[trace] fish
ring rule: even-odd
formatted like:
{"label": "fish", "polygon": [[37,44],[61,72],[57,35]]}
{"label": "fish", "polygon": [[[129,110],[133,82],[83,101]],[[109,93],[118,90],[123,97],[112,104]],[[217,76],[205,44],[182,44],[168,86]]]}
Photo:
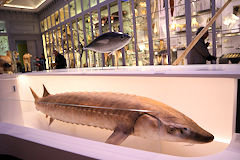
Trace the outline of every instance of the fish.
{"label": "fish", "polygon": [[202,128],[191,119],[175,109],[161,102],[149,98],[135,95],[111,92],[68,92],[55,94],[53,95],[49,93],[44,85],[43,86],[44,90],[42,98],[38,97],[31,87],[29,87],[35,100],[35,106],[37,110],[50,117],[49,126],[56,120],[62,121],[68,123],[92,126],[113,131],[113,133],[107,138],[105,142],[110,144],[119,145],[130,135],[137,136],[144,138],[148,138],[160,141],[163,140],[177,142],[183,142],[195,144],[207,143],[213,141],[214,137],[213,135]]}
{"label": "fish", "polygon": [[85,51],[86,49],[101,53],[113,53],[118,50],[122,48],[130,42],[131,38],[129,35],[121,32],[108,32],[99,36],[95,39],[89,44],[85,47],[84,48]]}

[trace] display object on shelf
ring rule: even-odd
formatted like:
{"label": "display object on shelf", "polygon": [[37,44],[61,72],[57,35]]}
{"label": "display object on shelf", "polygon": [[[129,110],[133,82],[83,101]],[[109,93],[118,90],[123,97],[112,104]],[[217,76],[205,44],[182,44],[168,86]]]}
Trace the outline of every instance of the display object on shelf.
{"label": "display object on shelf", "polygon": [[240,61],[240,53],[229,53],[225,55],[224,55],[220,58],[225,59],[231,60],[229,61],[234,64],[238,64]]}
{"label": "display object on shelf", "polygon": [[155,100],[149,98],[133,95],[109,92],[71,92],[52,95],[48,92],[43,84],[44,89],[43,98],[38,97],[34,91],[30,87],[30,89],[35,100],[36,109],[47,115],[46,117],[50,116],[50,121],[49,126],[55,119],[69,123],[87,125],[106,129],[114,131],[106,141],[106,143],[115,144],[117,145],[122,143],[129,135],[139,136],[145,138],[150,138],[158,140],[163,140],[176,142],[199,143],[207,143],[213,141],[214,136],[197,125],[194,121],[183,114],[167,105]]}

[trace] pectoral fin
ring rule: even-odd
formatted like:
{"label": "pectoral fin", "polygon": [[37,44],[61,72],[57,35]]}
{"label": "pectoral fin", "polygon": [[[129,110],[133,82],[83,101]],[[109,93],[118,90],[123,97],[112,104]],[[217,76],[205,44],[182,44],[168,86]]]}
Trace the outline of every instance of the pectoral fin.
{"label": "pectoral fin", "polygon": [[130,134],[126,133],[124,133],[124,132],[117,129],[116,129],[106,141],[106,143],[108,143],[118,145],[122,143]]}

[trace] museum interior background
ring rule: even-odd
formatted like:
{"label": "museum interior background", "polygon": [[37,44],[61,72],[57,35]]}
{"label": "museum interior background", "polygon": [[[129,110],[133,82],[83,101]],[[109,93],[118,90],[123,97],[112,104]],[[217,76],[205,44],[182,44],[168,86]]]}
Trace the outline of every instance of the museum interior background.
{"label": "museum interior background", "polygon": [[[17,51],[21,61],[23,53],[28,52],[32,54],[32,63],[34,63],[34,58],[39,57],[44,53],[46,60],[46,69],[53,69],[52,64],[56,61],[52,50],[56,50],[65,56],[68,68],[91,67],[112,66],[116,66],[118,60],[118,65],[123,66],[167,65],[172,64],[177,57],[181,54],[194,37],[198,27],[205,25],[220,7],[224,4],[225,0],[123,0],[49,0],[45,6],[37,10],[15,10],[0,8],[0,54],[4,55],[7,50]],[[238,41],[240,34],[239,18],[240,14],[240,0],[233,0],[209,30],[209,35],[208,40],[210,44],[208,48],[210,53],[218,57],[216,63],[238,63],[240,58],[240,44]],[[114,55],[98,53],[82,49],[82,47],[88,44],[98,36],[109,31],[124,32],[132,36],[130,43]],[[186,65],[186,59],[181,62]],[[10,1],[9,4],[14,3]]]}

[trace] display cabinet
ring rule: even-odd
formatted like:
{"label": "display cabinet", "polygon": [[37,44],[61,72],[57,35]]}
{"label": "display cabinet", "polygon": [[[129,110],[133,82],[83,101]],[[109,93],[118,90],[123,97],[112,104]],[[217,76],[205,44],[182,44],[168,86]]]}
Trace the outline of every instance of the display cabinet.
{"label": "display cabinet", "polygon": [[[88,68],[45,71],[43,72],[27,73],[23,75],[2,75],[0,78],[1,95],[0,104],[0,137],[4,135],[9,135],[25,141],[20,143],[16,141],[10,142],[16,145],[20,144],[26,147],[26,141],[32,142],[46,146],[53,147],[65,151],[88,155],[92,153],[91,149],[101,148],[101,152],[94,152],[93,156],[98,160],[100,156],[105,155],[104,159],[121,159],[128,159],[133,156],[133,159],[140,159],[148,154],[144,159],[212,159],[239,159],[239,131],[235,126],[240,123],[237,114],[237,110],[239,110],[239,83],[240,73],[239,65],[229,65],[228,64],[215,66],[210,65],[180,66],[181,67],[168,66],[120,67],[117,69],[113,67],[104,69],[98,68],[92,69]],[[166,123],[161,117],[166,114],[160,114],[160,119],[165,126],[167,124],[180,127],[182,117],[171,109],[172,108],[190,118],[196,123],[204,129],[214,135],[214,139],[211,143],[197,144],[192,145],[186,142],[179,142],[175,141],[169,142],[165,140],[155,140],[152,136],[144,138],[133,135],[128,136],[121,145],[112,145],[104,143],[113,131],[85,125],[78,125],[64,122],[56,119],[51,123],[50,115],[46,116],[43,111],[36,107],[35,101],[29,87],[37,94],[38,100],[47,95],[43,93],[43,83],[51,95],[62,94],[67,95],[67,100],[60,103],[53,101],[49,102],[45,100],[43,105],[49,105],[62,106],[55,111],[61,110],[63,116],[70,113],[78,113],[78,107],[85,107],[80,105],[76,106],[76,95],[83,92],[85,96],[91,93],[102,93],[104,102],[112,96],[104,97],[106,92],[114,94],[122,93],[129,96],[126,103],[119,109],[131,106],[133,110],[127,110],[132,113],[136,111],[151,115],[156,112],[162,113],[164,109],[154,110],[160,106],[145,110],[139,110],[138,106],[133,106],[134,102],[130,101],[133,95],[149,98],[172,107],[167,109],[171,113],[176,113],[171,115]],[[23,152],[17,151],[16,153],[29,152],[25,156],[30,154],[28,149],[24,148]],[[83,109],[87,114],[91,115],[91,109]],[[92,116],[91,120],[94,121],[100,117],[100,112],[98,117]],[[89,103],[95,100],[89,97],[86,101]],[[110,109],[102,114],[105,115],[110,115]],[[16,149],[16,147],[6,147],[9,150]],[[1,141],[0,146],[6,144],[6,141]],[[132,154],[132,151],[136,151],[140,154]],[[191,126],[191,124],[186,123],[187,128]],[[75,140],[69,142],[69,137]],[[72,82],[64,86],[65,82]],[[111,120],[110,116],[105,124]],[[122,150],[124,154],[118,155]],[[42,153],[42,148],[37,150]],[[174,119],[175,115],[180,119]],[[167,135],[161,135],[163,139]],[[4,122],[5,127],[1,128]],[[0,147],[0,150],[5,147]]]}

